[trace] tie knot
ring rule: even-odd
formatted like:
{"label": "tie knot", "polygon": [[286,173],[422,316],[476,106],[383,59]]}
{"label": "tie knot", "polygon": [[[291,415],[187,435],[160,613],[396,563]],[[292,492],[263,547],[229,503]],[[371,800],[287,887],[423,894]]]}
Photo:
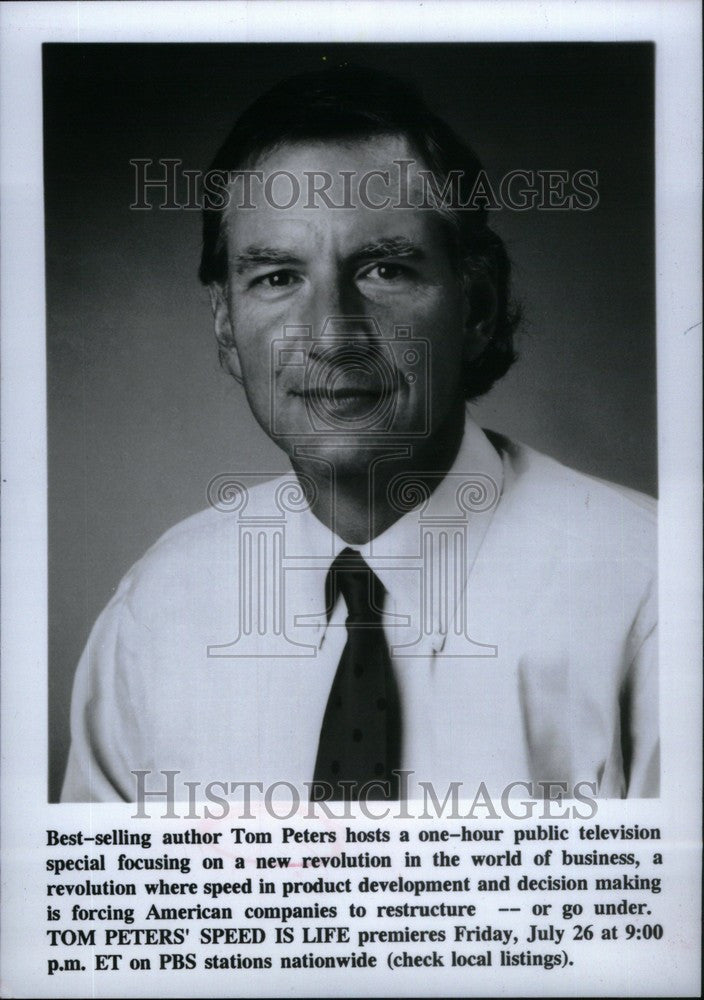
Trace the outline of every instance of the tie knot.
{"label": "tie knot", "polygon": [[385,589],[380,580],[367,564],[359,552],[346,547],[332,563],[326,581],[326,595],[328,607],[331,611],[337,600],[338,595],[342,594],[348,608],[348,623],[361,624],[378,624],[382,619]]}

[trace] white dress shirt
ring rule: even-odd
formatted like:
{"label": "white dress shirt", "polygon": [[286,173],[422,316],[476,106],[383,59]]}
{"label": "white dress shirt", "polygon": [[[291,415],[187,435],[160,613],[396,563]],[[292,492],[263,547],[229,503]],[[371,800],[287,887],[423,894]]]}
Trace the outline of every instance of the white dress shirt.
{"label": "white dress shirt", "polygon": [[[658,795],[655,545],[655,503],[650,498],[575,472],[529,448],[492,434],[492,441],[470,418],[453,468],[421,503],[411,476],[396,477],[392,494],[404,514],[384,533],[358,549],[387,588],[384,625],[400,690],[403,718],[402,767],[440,790],[458,781],[470,799],[481,782],[497,798],[511,782],[593,782],[600,797]],[[92,631],[76,674],[72,711],[72,744],[62,796],[63,801],[135,800],[135,769],[154,772],[148,787],[165,787],[159,771],[179,771],[179,783],[223,781],[291,782],[301,789],[312,779],[324,709],[346,638],[343,599],[327,614],[324,583],[331,562],[347,544],[312,515],[292,474],[249,489],[245,476],[234,476],[215,506],[170,529],[127,574]]]}

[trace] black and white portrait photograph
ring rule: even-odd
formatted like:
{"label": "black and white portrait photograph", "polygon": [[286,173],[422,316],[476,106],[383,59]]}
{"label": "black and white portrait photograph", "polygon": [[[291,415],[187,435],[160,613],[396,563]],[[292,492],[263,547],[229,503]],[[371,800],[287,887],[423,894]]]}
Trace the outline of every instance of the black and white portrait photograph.
{"label": "black and white portrait photograph", "polygon": [[613,45],[46,45],[44,51],[53,791],[68,801],[131,800],[140,787],[134,771],[176,770],[179,783],[234,775],[270,784],[283,778],[322,797],[409,796],[414,782],[485,784],[497,793],[513,782],[553,782],[603,798],[658,794],[654,265],[653,45]]}

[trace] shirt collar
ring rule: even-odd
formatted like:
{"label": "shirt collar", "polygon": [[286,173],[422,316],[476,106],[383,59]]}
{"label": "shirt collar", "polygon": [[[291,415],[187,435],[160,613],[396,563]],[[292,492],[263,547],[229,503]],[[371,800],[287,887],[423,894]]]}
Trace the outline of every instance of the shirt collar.
{"label": "shirt collar", "polygon": [[[480,427],[467,414],[463,438],[453,465],[426,500],[419,503],[418,483],[411,474],[401,474],[393,480],[395,502],[413,506],[384,532],[364,545],[349,546],[359,551],[384,585],[388,595],[385,609],[392,615],[407,617],[417,612],[420,566],[429,564],[427,553],[448,537],[448,532],[461,532],[463,553],[464,587],[501,495],[503,484],[503,469],[501,459]],[[294,625],[305,629],[310,639],[322,646],[328,626],[328,617],[325,611],[325,579],[331,563],[349,544],[320,522],[308,507],[303,507],[290,525],[296,548],[303,554],[306,572],[291,578],[290,594],[286,594]],[[428,622],[421,645],[438,651],[442,648],[455,607],[447,608],[438,600],[429,610],[432,620]],[[457,566],[456,548],[448,546],[446,571],[452,579]]]}

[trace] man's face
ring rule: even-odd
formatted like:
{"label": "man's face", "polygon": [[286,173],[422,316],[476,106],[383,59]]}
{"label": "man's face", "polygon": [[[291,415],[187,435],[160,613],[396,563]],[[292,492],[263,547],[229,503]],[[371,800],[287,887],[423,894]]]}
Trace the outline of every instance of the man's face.
{"label": "man's face", "polygon": [[[291,198],[292,185],[286,178],[268,191],[261,183],[253,187],[252,208],[231,208],[227,222],[229,273],[226,304],[221,298],[215,314],[221,342],[233,344],[226,351],[231,368],[241,374],[252,413],[269,436],[293,457],[297,445],[313,446],[318,454],[336,464],[339,472],[361,471],[371,459],[370,441],[432,444],[455,414],[463,414],[463,352],[467,347],[467,298],[462,277],[451,254],[446,225],[434,211],[391,207],[397,196],[398,159],[414,160],[405,139],[392,137],[284,145],[255,164],[265,177],[282,170],[297,177],[302,195],[291,208],[276,208]],[[319,197],[307,202],[308,179],[303,172],[325,172],[333,179],[326,198],[343,208],[331,207]],[[372,170],[388,171],[392,180],[389,185],[377,178],[368,185],[367,198],[360,197],[358,178]],[[411,167],[409,199],[413,205],[421,201],[420,179]],[[377,209],[364,202],[378,202],[391,195],[390,205]],[[355,172],[352,184],[340,172]],[[409,341],[397,331],[407,327]]]}

